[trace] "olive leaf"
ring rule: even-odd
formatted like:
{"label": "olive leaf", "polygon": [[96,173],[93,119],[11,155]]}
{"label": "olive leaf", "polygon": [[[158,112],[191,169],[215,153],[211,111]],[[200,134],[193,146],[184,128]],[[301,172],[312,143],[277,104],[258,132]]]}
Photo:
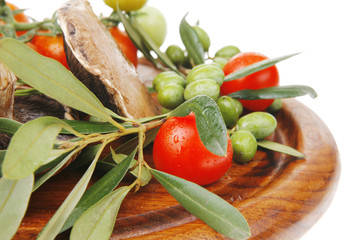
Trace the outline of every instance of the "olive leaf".
{"label": "olive leaf", "polygon": [[215,194],[196,184],[178,177],[153,169],[151,169],[151,172],[154,176],[164,187],[184,208],[207,224],[216,231],[232,239],[246,239],[250,237],[250,230],[247,222],[243,215],[235,208],[230,204]]}
{"label": "olive leaf", "polygon": [[140,51],[144,54],[145,58],[149,60],[151,62],[158,68],[160,68],[160,64],[154,59],[150,53],[150,51],[143,41],[142,37],[133,26],[127,16],[120,11],[115,12],[117,13],[120,18],[121,22],[122,22],[126,32],[136,47]]}
{"label": "olive leaf", "polygon": [[225,75],[224,82],[225,82],[233,80],[244,77],[261,70],[265,69],[274,65],[280,62],[296,55],[301,54],[299,53],[293,53],[295,54],[290,54],[283,56],[271,59],[266,59],[255,63],[241,69],[230,74],[226,76]]}
{"label": "olive leaf", "polygon": [[99,201],[90,208],[84,212],[81,216],[75,223],[71,232],[70,238],[71,240],[86,239],[100,240],[104,239],[105,240],[109,239],[113,230],[118,212],[121,204],[123,200],[131,189],[130,187],[121,187],[106,196]]}
{"label": "olive leaf", "polygon": [[56,138],[63,127],[68,128],[68,126],[61,120],[54,117],[42,117],[28,122],[20,127],[14,135],[8,147],[2,167],[2,173],[6,178],[13,179],[18,179],[26,177],[31,174],[46,161],[53,147]]}
{"label": "olive leaf", "polygon": [[101,146],[101,144],[97,144],[97,145],[88,146],[83,149],[79,155],[67,168],[68,169],[75,169],[85,165],[92,161],[95,157],[99,150]]}
{"label": "olive leaf", "polygon": [[70,159],[73,156],[78,152],[75,150],[70,153],[68,153],[64,154],[59,157],[58,156],[58,160],[62,160],[54,167],[53,167],[45,173],[40,177],[36,179],[33,189],[33,191],[35,191],[44,183],[49,179],[65,165]]}
{"label": "olive leaf", "polygon": [[22,123],[16,121],[11,119],[5,118],[0,118],[0,133],[11,135],[13,135],[22,125]]}
{"label": "olive leaf", "polygon": [[118,125],[107,112],[105,108],[95,95],[69,71],[60,63],[58,61],[42,56],[30,48],[25,44],[13,39],[4,39],[0,41],[0,61],[8,67],[14,74],[25,82],[39,91],[49,96],[66,105],[99,118],[103,120]]}
{"label": "olive leaf", "polygon": [[[50,220],[45,226],[42,230],[37,237],[37,240],[42,240],[55,239],[56,236],[60,231],[62,227],[74,208],[77,204],[81,198],[84,193],[94,171],[99,155],[98,153],[87,170],[64,201],[58,209]],[[103,149],[101,149],[101,147],[99,151]]]}
{"label": "olive leaf", "polygon": [[[152,176],[148,169],[143,167],[142,167],[141,171],[141,175],[140,184],[142,186],[144,186],[148,184],[152,178]],[[139,176],[139,166],[136,166],[134,170],[130,171],[131,174],[138,178]]]}
{"label": "olive leaf", "polygon": [[207,96],[197,96],[185,102],[175,109],[170,112],[169,116],[187,116],[191,112],[195,113],[196,120],[196,124],[201,140],[204,144],[207,149],[213,153],[217,155],[224,156],[227,151],[227,132],[225,124],[220,111],[215,101],[211,98]]}
{"label": "olive leaf", "polygon": [[299,158],[304,158],[305,156],[304,154],[289,146],[285,145],[275,142],[267,140],[261,140],[257,142],[258,146],[259,146],[263,148],[278,152],[285,153],[285,154]]}
{"label": "olive leaf", "polygon": [[102,198],[111,192],[121,181],[125,175],[129,168],[130,164],[134,158],[137,150],[136,148],[132,153],[119,164],[106,174],[99,180],[89,188],[86,191],[76,206],[73,210],[60,231],[62,232],[72,227],[75,222],[81,215],[84,212],[97,202]]}
{"label": "olive leaf", "polygon": [[180,26],[179,28],[180,32],[181,39],[188,53],[189,58],[193,61],[195,65],[198,65],[204,63],[204,50],[199,38],[194,29],[188,23],[185,18],[186,18],[187,13],[181,21]]}
{"label": "olive leaf", "polygon": [[247,89],[238,91],[227,95],[229,96],[238,99],[256,100],[257,99],[275,99],[292,98],[309,94],[311,98],[317,98],[317,94],[314,89],[308,86],[300,85],[290,85],[288,86],[280,86],[265,88],[254,90]]}
{"label": "olive leaf", "polygon": [[37,95],[41,94],[38,90],[31,88],[29,89],[17,89],[14,94],[16,96],[22,96]]}
{"label": "olive leaf", "polygon": [[32,191],[34,180],[34,175],[32,174],[27,177],[17,180],[12,180],[2,177],[0,180],[0,224],[1,228],[0,235],[0,239],[11,239],[16,232],[25,214],[30,198]]}
{"label": "olive leaf", "polygon": [[[118,131],[118,128],[111,124],[107,122],[95,122],[89,121],[69,120],[62,120],[66,123],[73,129],[77,132],[81,133],[82,134],[103,133],[109,133]],[[60,133],[67,134],[71,134],[71,132],[64,130]]]}

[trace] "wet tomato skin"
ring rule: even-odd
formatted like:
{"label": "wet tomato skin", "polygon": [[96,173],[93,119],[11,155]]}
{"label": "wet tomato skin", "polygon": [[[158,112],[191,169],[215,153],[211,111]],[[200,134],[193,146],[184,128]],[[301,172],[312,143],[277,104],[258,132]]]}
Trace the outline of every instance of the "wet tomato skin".
{"label": "wet tomato skin", "polygon": [[[275,65],[270,67],[241,78],[226,82],[221,86],[220,91],[222,95],[226,95],[234,92],[246,89],[258,89],[277,86],[279,85],[279,76],[278,71]],[[230,59],[223,69],[225,76],[236,71],[255,63],[264,60],[268,58],[260,53],[250,52],[241,52]],[[240,100],[240,101],[246,109],[253,111],[260,111],[264,110],[271,105],[274,100],[272,99],[268,99],[264,100]]]}
{"label": "wet tomato skin", "polygon": [[153,147],[153,158],[156,169],[160,170],[196,183],[200,185],[206,185],[215,182],[223,176],[231,166],[233,151],[230,139],[228,137],[228,146],[226,156],[219,156],[208,151],[202,142],[196,127],[195,116],[193,113],[185,117],[171,117],[161,127],[155,139]]}
{"label": "wet tomato skin", "polygon": [[58,61],[68,69],[69,69],[64,48],[64,41],[63,36],[59,34],[60,35],[52,36],[38,35],[34,36],[31,42],[37,48],[35,48],[37,52],[44,56],[54,59]]}

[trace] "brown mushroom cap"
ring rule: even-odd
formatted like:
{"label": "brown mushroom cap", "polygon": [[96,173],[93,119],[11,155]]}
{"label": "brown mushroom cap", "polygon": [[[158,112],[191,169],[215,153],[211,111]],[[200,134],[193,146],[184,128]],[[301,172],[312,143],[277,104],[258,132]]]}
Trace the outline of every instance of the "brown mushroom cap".
{"label": "brown mushroom cap", "polygon": [[71,0],[62,6],[57,12],[59,20],[64,36],[64,42],[69,65],[71,70],[77,78],[85,84],[100,100],[106,107],[117,113],[130,118],[139,118],[156,115],[159,111],[153,101],[144,84],[140,81],[135,68],[127,59],[119,48],[109,32],[94,13],[88,1],[82,0]]}

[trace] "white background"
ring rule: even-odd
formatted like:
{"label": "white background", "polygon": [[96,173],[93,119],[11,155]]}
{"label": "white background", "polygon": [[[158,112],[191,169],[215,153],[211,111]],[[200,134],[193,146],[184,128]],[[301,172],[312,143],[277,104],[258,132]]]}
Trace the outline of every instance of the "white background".
{"label": "white background", "polygon": [[[281,80],[281,85],[302,84],[312,86],[318,93],[318,98],[312,99],[308,96],[297,98],[315,111],[328,126],[337,142],[342,162],[342,172],[338,190],[332,203],[327,212],[309,232],[305,234],[301,240],[358,238],[358,215],[360,214],[359,193],[359,161],[357,151],[359,131],[359,96],[360,42],[359,32],[360,16],[357,0],[341,0],[305,0],[301,1],[279,0],[225,0],[219,1],[191,0],[172,1],[168,0],[149,0],[148,5],[156,7],[161,10],[167,19],[168,29],[167,38],[163,46],[163,50],[170,44],[181,44],[178,32],[178,26],[182,17],[188,12],[187,20],[191,24],[195,24],[198,19],[201,27],[207,31],[211,39],[210,54],[214,54],[216,50],[225,45],[232,44],[237,46],[243,51],[254,51],[262,53],[271,58],[300,51],[302,54],[278,64]],[[28,8],[27,14],[39,20],[50,16],[65,0],[33,0],[29,1],[19,0],[10,1],[23,8]],[[100,0],[90,0],[95,12],[109,14],[111,10]]]}

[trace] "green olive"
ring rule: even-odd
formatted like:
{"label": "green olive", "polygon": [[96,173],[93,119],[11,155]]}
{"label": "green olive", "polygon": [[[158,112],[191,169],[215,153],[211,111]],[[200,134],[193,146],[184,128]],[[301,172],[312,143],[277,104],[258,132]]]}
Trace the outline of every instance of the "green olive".
{"label": "green olive", "polygon": [[278,111],[282,108],[282,100],[280,99],[275,99],[273,102],[266,110],[267,111],[271,113],[274,113]]}
{"label": "green olive", "polygon": [[239,112],[236,105],[235,101],[238,101],[228,96],[221,96],[216,101],[222,115],[227,128],[231,128],[235,126],[236,123],[239,118]]}
{"label": "green olive", "polygon": [[223,69],[223,67],[227,64],[228,60],[226,58],[222,57],[216,57],[213,59],[213,63],[214,63],[218,64],[221,69]]}
{"label": "green olive", "polygon": [[208,35],[201,27],[197,26],[193,26],[193,28],[195,31],[205,52],[209,50],[210,44],[210,39]]}
{"label": "green olive", "polygon": [[220,94],[220,88],[216,81],[215,81],[211,79],[202,79],[191,83],[187,85],[185,89],[184,96],[185,100],[188,100],[196,96],[201,95],[206,95],[212,98],[216,101]]}
{"label": "green olive", "polygon": [[215,57],[223,57],[227,59],[229,59],[237,54],[241,52],[239,48],[235,46],[229,45],[220,49],[215,53]]}
{"label": "green olive", "polygon": [[166,71],[158,74],[153,80],[153,88],[157,93],[163,87],[168,84],[175,83],[183,87],[185,87],[186,83],[185,79],[183,77],[176,73],[172,71]]}
{"label": "green olive", "polygon": [[251,113],[246,115],[240,118],[237,123],[237,127],[238,129],[242,129],[250,131],[255,137],[257,140],[262,139],[270,135],[275,131],[277,124],[277,122],[274,116],[269,113],[265,112],[253,112]]}
{"label": "green olive", "polygon": [[184,52],[183,51],[179,46],[175,45],[170,45],[166,50],[166,54],[172,62],[176,65],[182,64],[184,62],[185,58]]}
{"label": "green olive", "polygon": [[223,83],[224,79],[224,73],[222,69],[216,65],[214,64],[200,64],[193,68],[188,74],[186,80],[187,84],[189,84],[195,81],[203,79],[211,79],[217,82],[220,87]]}
{"label": "green olive", "polygon": [[184,102],[184,88],[176,83],[172,83],[165,86],[160,89],[157,95],[159,103],[165,108],[169,109],[173,109],[180,105],[180,104]]}
{"label": "green olive", "polygon": [[243,163],[250,162],[248,161],[252,160],[257,150],[257,142],[255,138],[252,133],[246,130],[239,130],[232,134],[231,139],[233,150],[233,158],[236,162]]}
{"label": "green olive", "polygon": [[237,113],[238,111],[239,117],[243,112],[243,107],[240,101],[236,99],[232,98],[231,99],[233,100],[236,107]]}

